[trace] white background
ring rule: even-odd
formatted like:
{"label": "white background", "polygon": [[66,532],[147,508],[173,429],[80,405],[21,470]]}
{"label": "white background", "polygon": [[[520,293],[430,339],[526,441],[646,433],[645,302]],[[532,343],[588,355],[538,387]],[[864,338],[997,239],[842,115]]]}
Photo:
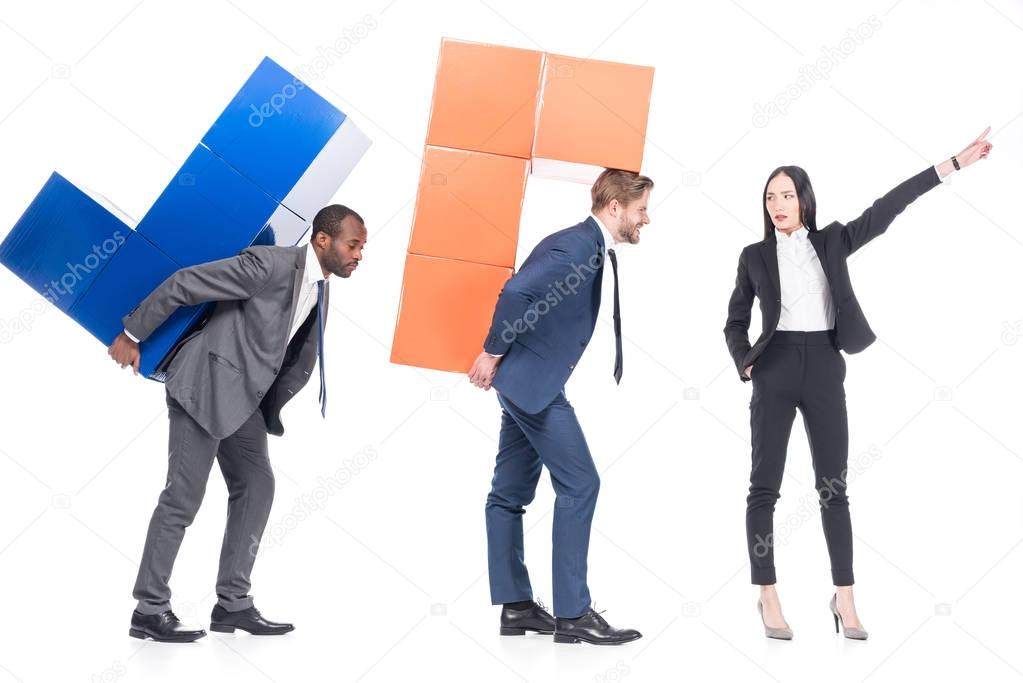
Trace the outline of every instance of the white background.
{"label": "white background", "polygon": [[[1019,385],[1023,369],[1019,200],[1023,178],[1023,5],[1007,0],[984,2],[590,2],[170,2],[110,3],[23,3],[0,18],[0,231],[6,234],[54,168],[140,219],[222,107],[265,54],[290,70],[318,69],[311,86],[354,118],[375,143],[335,199],[362,212],[370,231],[365,261],[355,276],[334,286],[327,349],[331,412],[320,421],[314,385],[287,407],[285,438],[270,441],[278,492],[252,590],[269,618],[294,621],[298,630],[282,638],[213,635],[191,646],[145,643],[127,637],[133,583],[147,524],[166,474],[166,410],[162,387],[114,367],[102,346],[4,269],[0,274],[0,322],[29,321],[0,348],[0,681],[145,680],[636,680],[1011,680],[1023,676],[1020,634],[1023,510]],[[472,388],[462,376],[391,365],[389,356],[440,37],[445,36],[656,66],[644,169],[657,183],[642,243],[623,260],[622,287],[626,370],[620,387],[612,380],[613,334],[605,317],[568,387],[603,479],[590,551],[592,594],[611,624],[642,629],[644,639],[620,648],[553,645],[548,637],[500,638],[487,587],[483,506],[492,471],[499,420],[495,396]],[[879,341],[847,362],[857,603],[871,640],[859,644],[836,637],[826,605],[832,591],[805,436],[797,417],[776,525],[786,538],[777,551],[780,593],[795,641],[766,641],[755,611],[744,538],[744,505],[749,478],[748,385],[739,382],[721,335],[739,251],[762,234],[760,195],[768,171],[788,162],[806,167],[817,189],[819,225],[852,218],[894,184],[957,152],[990,123],[993,154],[920,199],[851,263],[854,284]],[[186,536],[173,577],[174,607],[184,620],[208,626],[227,496],[215,467],[203,507]],[[586,186],[530,179],[522,224],[520,261],[542,235],[582,220],[589,208]],[[537,596],[550,603],[551,488],[545,476],[527,516],[527,556]],[[754,108],[781,96],[826,49],[853,46],[767,125],[753,125]],[[297,525],[290,516],[304,495],[323,503]],[[841,41],[873,17],[877,27],[859,44]],[[358,31],[326,64],[313,61]]]}

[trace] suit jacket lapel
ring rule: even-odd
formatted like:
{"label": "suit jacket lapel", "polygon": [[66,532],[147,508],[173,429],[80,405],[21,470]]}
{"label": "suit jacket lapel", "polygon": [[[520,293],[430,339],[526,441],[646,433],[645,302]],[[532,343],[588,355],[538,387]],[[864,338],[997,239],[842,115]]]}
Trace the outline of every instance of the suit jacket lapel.
{"label": "suit jacket lapel", "polygon": [[809,241],[814,248],[826,277],[830,286],[831,282],[831,275],[828,269],[828,262],[826,258],[826,242],[824,237],[820,231],[811,231],[808,236]]}
{"label": "suit jacket lapel", "polygon": [[[306,255],[305,249],[300,248],[296,250],[295,259],[295,269],[293,279],[292,293],[288,321],[289,327],[294,318],[304,274]],[[311,248],[311,244],[305,248]]]}
{"label": "suit jacket lapel", "polygon": [[760,250],[769,278],[774,288],[775,293],[780,297],[780,279],[777,252],[777,244],[776,237],[773,233],[771,238],[761,243]]}
{"label": "suit jacket lapel", "polygon": [[323,323],[325,329],[327,321],[329,313],[329,306],[330,290],[329,279],[324,280],[324,300]]}
{"label": "suit jacket lapel", "polygon": [[584,222],[584,224],[588,225],[595,235],[596,245],[598,250],[597,253],[600,258],[600,265],[603,266],[605,251],[605,239],[603,231],[597,223],[592,217],[588,217]]}

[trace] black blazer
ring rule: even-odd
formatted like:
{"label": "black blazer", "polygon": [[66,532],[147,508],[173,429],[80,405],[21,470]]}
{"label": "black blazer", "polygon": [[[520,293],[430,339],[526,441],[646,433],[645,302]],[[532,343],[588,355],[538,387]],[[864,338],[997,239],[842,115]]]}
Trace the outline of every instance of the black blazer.
{"label": "black blazer", "polygon": [[[899,185],[877,200],[857,218],[845,225],[835,221],[822,229],[811,231],[808,237],[817,254],[828,282],[835,309],[835,325],[838,347],[850,354],[862,351],[876,339],[858,303],[851,284],[846,259],[862,246],[885,231],[897,215],[921,195],[940,184],[941,180],[932,166]],[[728,303],[728,317],[724,330],[727,345],[742,381],[749,381],[742,370],[754,363],[776,330],[781,310],[781,297],[776,238],[773,232],[770,238],[744,247],[740,256],[734,290]],[[759,299],[763,330],[755,344],[750,345],[748,333],[754,296]]]}

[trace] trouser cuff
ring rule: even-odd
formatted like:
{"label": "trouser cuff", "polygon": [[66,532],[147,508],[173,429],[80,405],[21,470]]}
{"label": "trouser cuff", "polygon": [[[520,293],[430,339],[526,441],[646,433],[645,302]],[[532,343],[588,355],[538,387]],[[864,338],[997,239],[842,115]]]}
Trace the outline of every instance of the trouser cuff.
{"label": "trouser cuff", "polygon": [[851,568],[843,569],[836,569],[832,569],[833,584],[836,586],[850,586],[854,584],[853,570]]}
{"label": "trouser cuff", "polygon": [[140,614],[149,615],[159,614],[170,609],[171,609],[170,603],[163,603],[159,604],[149,603],[140,600],[137,604],[136,609]]}
{"label": "trouser cuff", "polygon": [[218,595],[218,604],[228,612],[238,612],[248,609],[253,606],[254,600],[252,596],[246,596],[243,598],[230,598]]}

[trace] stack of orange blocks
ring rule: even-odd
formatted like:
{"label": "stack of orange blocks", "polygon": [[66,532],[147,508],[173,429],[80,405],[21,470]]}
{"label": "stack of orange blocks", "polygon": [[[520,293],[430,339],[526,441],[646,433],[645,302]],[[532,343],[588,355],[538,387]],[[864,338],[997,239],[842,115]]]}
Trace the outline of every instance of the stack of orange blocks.
{"label": "stack of orange blocks", "polygon": [[441,47],[430,119],[391,355],[392,362],[440,370],[466,372],[481,351],[499,293],[513,272],[526,179],[530,172],[590,183],[604,167],[640,171],[654,68],[558,56],[537,51],[443,39]]}

